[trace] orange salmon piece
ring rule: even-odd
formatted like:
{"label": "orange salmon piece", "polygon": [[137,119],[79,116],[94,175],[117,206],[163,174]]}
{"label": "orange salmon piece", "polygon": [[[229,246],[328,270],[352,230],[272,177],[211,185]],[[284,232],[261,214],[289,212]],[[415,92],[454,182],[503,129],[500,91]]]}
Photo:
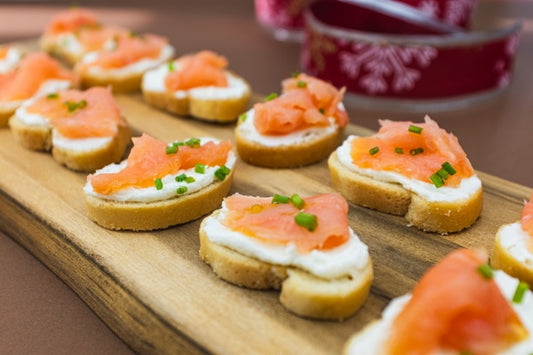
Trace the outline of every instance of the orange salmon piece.
{"label": "orange salmon piece", "polygon": [[348,205],[345,199],[339,194],[326,194],[303,198],[305,202],[303,209],[305,213],[316,215],[318,223],[316,229],[310,231],[306,228],[296,224],[294,218],[301,211],[292,203],[286,203],[272,204],[272,198],[253,197],[236,194],[225,199],[225,204],[229,211],[226,219],[221,223],[231,229],[245,234],[250,237],[270,243],[281,244],[295,243],[297,250],[301,253],[307,253],[313,250],[327,250],[341,245],[349,239],[349,229],[347,216]]}
{"label": "orange salmon piece", "polygon": [[6,57],[8,52],[10,48],[10,46],[0,46],[0,60],[5,58]]}
{"label": "orange salmon piece", "polygon": [[0,83],[0,101],[11,101],[27,99],[33,96],[44,82],[51,79],[66,80],[76,83],[77,79],[75,75],[68,70],[64,68],[55,59],[44,53],[36,52],[27,55],[21,62],[18,68],[14,71],[4,75]]}
{"label": "orange salmon piece", "polygon": [[439,349],[457,351],[467,351],[476,355],[494,354],[527,337],[528,332],[511,306],[509,302],[503,295],[494,280],[485,278],[478,270],[479,266],[486,263],[486,259],[478,251],[463,249],[452,252],[424,275],[413,291],[411,299],[394,321],[387,345],[387,355],[429,354]]}
{"label": "orange salmon piece", "polygon": [[121,117],[120,110],[109,88],[99,87],[94,87],[85,91],[69,90],[42,97],[26,108],[27,113],[32,113],[39,114],[47,118],[52,126],[64,137],[74,139],[78,138],[109,137],[115,135],[117,131],[117,125],[124,123]]}
{"label": "orange salmon piece", "polygon": [[169,72],[165,79],[165,85],[167,89],[171,91],[186,90],[198,87],[209,86],[224,87],[228,86],[225,70],[228,64],[227,59],[210,51],[201,51],[196,54],[182,57],[177,62],[180,66],[180,70],[173,70]]}
{"label": "orange salmon piece", "polygon": [[76,34],[78,40],[86,51],[95,51],[102,50],[106,42],[113,39],[117,36],[122,36],[127,34],[130,32],[128,30],[117,27],[99,26],[101,27],[85,27],[80,29]]}
{"label": "orange salmon piece", "polygon": [[83,71],[92,66],[96,66],[108,69],[112,69],[121,68],[145,58],[151,59],[158,58],[163,47],[167,44],[167,40],[160,36],[149,34],[138,35],[131,33],[121,33],[115,36],[115,48],[109,51],[103,51],[99,52],[98,58],[94,61],[87,63],[80,63],[79,70]]}
{"label": "orange salmon piece", "polygon": [[[445,186],[459,186],[461,179],[473,176],[474,171],[465,153],[459,144],[458,139],[453,135],[440,128],[435,121],[426,116],[424,123],[414,123],[410,121],[395,122],[387,120],[380,121],[381,127],[376,135],[368,137],[358,137],[352,141],[351,157],[358,167],[382,171],[390,171],[399,173],[409,178],[431,183],[430,176],[442,168],[442,163],[449,162],[457,173],[449,176],[445,181]],[[422,128],[420,133],[409,132],[410,125]],[[377,147],[378,151],[372,154],[371,150]],[[421,148],[422,152],[416,153]]]}
{"label": "orange salmon piece", "polygon": [[168,144],[144,133],[141,137],[132,138],[133,146],[127,160],[127,166],[119,172],[93,175],[89,175],[88,179],[96,192],[101,194],[108,195],[125,188],[132,187],[137,187],[141,188],[153,186],[155,179],[176,173],[180,170],[188,169],[194,167],[196,163],[212,166],[225,164],[229,152],[232,148],[232,143],[228,140],[215,143],[211,141],[198,147],[180,146],[177,152],[172,154],[166,154]]}
{"label": "orange salmon piece", "polygon": [[58,35],[67,32],[73,32],[82,27],[87,26],[91,27],[100,25],[94,12],[81,8],[71,8],[60,12],[50,21],[45,31],[46,35]]}
{"label": "orange salmon piece", "polygon": [[282,82],[282,92],[286,93],[293,90],[300,90],[304,89],[309,92],[315,105],[319,110],[323,110],[325,115],[329,117],[335,117],[339,126],[344,127],[348,124],[349,120],[347,113],[343,110],[339,110],[339,105],[342,101],[346,89],[344,87],[338,90],[332,85],[322,80],[308,75],[304,73],[300,73],[298,76],[286,79]]}

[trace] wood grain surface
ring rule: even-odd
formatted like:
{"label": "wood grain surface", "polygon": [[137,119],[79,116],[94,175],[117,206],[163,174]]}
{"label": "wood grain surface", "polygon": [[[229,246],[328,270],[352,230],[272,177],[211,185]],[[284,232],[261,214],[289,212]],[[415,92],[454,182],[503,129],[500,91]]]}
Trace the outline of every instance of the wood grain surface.
{"label": "wood grain surface", "polygon": [[[491,251],[495,234],[500,225],[518,220],[524,199],[529,198],[531,189],[480,172],[484,187],[484,205],[481,217],[474,226],[464,232],[445,236],[425,233],[407,226],[405,219],[350,205],[349,224],[368,246],[375,268],[375,277],[370,296],[362,308],[352,317],[343,322],[314,321],[298,317],[288,312],[278,303],[278,292],[248,290],[231,285],[217,278],[209,267],[200,260],[198,234],[200,220],[164,230],[152,232],[117,232],[104,229],[87,219],[82,190],[87,175],[70,171],[56,163],[50,154],[30,151],[18,146],[9,129],[1,129],[0,137],[0,229],[26,248],[61,278],[134,350],[145,353],[291,353],[320,354],[339,353],[349,336],[377,317],[390,299],[408,292],[427,268],[457,247],[473,247]],[[255,195],[289,194],[296,192],[304,196],[333,191],[326,161],[299,169],[272,170],[255,167],[238,160],[232,192]],[[233,124],[217,125],[173,116],[146,106],[140,95],[116,97],[136,136],[144,132],[166,141],[179,140],[193,136],[210,136],[233,139]],[[369,134],[369,130],[351,125],[346,133]]]}

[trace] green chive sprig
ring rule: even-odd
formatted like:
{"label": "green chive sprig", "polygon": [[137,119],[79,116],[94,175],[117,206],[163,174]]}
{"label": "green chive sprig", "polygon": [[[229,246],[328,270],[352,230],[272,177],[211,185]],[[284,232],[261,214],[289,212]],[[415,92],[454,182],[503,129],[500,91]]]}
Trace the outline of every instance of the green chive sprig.
{"label": "green chive sprig", "polygon": [[161,190],[163,188],[163,184],[161,178],[156,178],[154,181],[155,186],[157,190]]}
{"label": "green chive sprig", "polygon": [[294,219],[296,224],[305,228],[309,230],[309,231],[313,231],[317,228],[318,224],[317,218],[316,215],[310,214],[303,212],[299,212],[295,217]]}
{"label": "green chive sprig", "polygon": [[229,175],[231,171],[231,169],[224,165],[223,165],[215,171],[214,174],[219,180],[223,181],[227,175]]}
{"label": "green chive sprig", "polygon": [[64,104],[66,106],[69,113],[72,113],[77,110],[80,109],[80,110],[86,107],[87,105],[87,101],[85,100],[81,100],[77,102],[71,101],[65,101]]}
{"label": "green chive sprig", "polygon": [[410,125],[408,129],[408,131],[416,134],[421,134],[423,130],[423,128],[419,126],[411,125]]}
{"label": "green chive sprig", "polygon": [[307,83],[304,81],[298,81],[297,83],[297,87],[300,88],[305,88],[307,87]]}
{"label": "green chive sprig", "polygon": [[188,190],[189,189],[185,186],[180,186],[176,191],[176,193],[181,195],[182,194],[186,193]]}
{"label": "green chive sprig", "polygon": [[519,304],[522,303],[524,297],[527,290],[529,290],[529,284],[525,282],[521,281],[520,281],[515,291],[512,299],[513,303]]}
{"label": "green chive sprig", "polygon": [[404,152],[403,148],[397,147],[395,149],[395,153],[400,154],[404,154]]}
{"label": "green chive sprig", "polygon": [[59,95],[58,93],[51,93],[46,96],[48,100],[49,99],[56,99],[60,96]]}
{"label": "green chive sprig", "polygon": [[493,269],[487,264],[483,264],[478,267],[477,270],[482,277],[488,280],[492,279],[493,277]]}
{"label": "green chive sprig", "polygon": [[194,170],[196,173],[203,174],[205,173],[205,166],[204,164],[196,163],[195,166]]}
{"label": "green chive sprig", "polygon": [[369,149],[369,154],[372,156],[376,155],[379,151],[379,147],[377,146],[373,147]]}
{"label": "green chive sprig", "polygon": [[270,101],[278,97],[278,94],[276,93],[273,93],[269,94],[269,95],[265,97],[265,101]]}
{"label": "green chive sprig", "polygon": [[296,208],[301,209],[305,206],[305,201],[297,194],[293,194],[290,198],[290,200]]}
{"label": "green chive sprig", "polygon": [[273,197],[271,203],[274,204],[280,204],[289,203],[290,201],[289,197],[287,196],[276,194],[275,193]]}
{"label": "green chive sprig", "polygon": [[419,148],[414,148],[409,151],[410,155],[416,156],[414,155],[422,154],[424,151],[425,150],[421,147],[417,147]]}
{"label": "green chive sprig", "polygon": [[437,188],[441,187],[445,184],[445,180],[451,175],[457,174],[456,173],[456,171],[449,162],[444,162],[446,163],[443,163],[440,169],[436,172],[430,176],[430,179]]}

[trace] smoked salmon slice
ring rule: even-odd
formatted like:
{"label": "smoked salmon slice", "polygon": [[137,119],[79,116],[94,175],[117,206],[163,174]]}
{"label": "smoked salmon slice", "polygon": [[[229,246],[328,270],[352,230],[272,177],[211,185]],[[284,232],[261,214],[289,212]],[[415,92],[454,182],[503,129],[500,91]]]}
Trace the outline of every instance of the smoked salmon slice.
{"label": "smoked salmon slice", "polygon": [[179,66],[179,70],[171,70],[165,78],[165,87],[170,91],[186,90],[198,87],[210,86],[223,87],[228,86],[225,70],[228,65],[227,59],[211,51],[201,51],[193,55],[188,55],[178,59],[177,63]]}
{"label": "smoked salmon slice", "polygon": [[[410,121],[395,122],[388,120],[380,120],[381,127],[376,135],[368,137],[358,137],[352,141],[351,154],[354,164],[361,168],[385,171],[397,172],[407,177],[434,184],[433,178],[439,171],[442,175],[442,183],[448,186],[458,186],[462,179],[474,175],[474,171],[466,155],[455,136],[440,128],[437,123],[426,116],[424,123],[414,123]],[[442,171],[443,166],[446,162],[450,164],[453,170],[446,172]]]}
{"label": "smoked salmon slice", "polygon": [[169,154],[167,150],[169,144],[143,133],[141,137],[132,138],[133,146],[124,169],[116,173],[105,173],[89,175],[88,180],[93,187],[94,191],[101,194],[108,195],[125,188],[136,187],[140,188],[154,186],[154,181],[170,174],[174,174],[181,170],[194,168],[197,163],[209,166],[222,166],[227,160],[228,154],[232,148],[232,143],[228,140],[217,143],[210,141],[204,144],[185,144],[177,146],[178,150]]}
{"label": "smoked salmon slice", "polygon": [[0,81],[0,102],[22,100],[27,99],[36,94],[41,86],[45,81],[54,79],[59,80],[66,80],[71,81],[72,85],[76,85],[78,81],[76,76],[71,72],[60,65],[60,63],[45,53],[35,52],[27,55],[21,62],[17,69],[9,73],[4,75]]}
{"label": "smoked salmon slice", "polygon": [[58,35],[64,33],[73,32],[83,27],[92,27],[99,26],[99,22],[95,13],[90,10],[82,8],[73,7],[59,12],[56,16],[54,16],[47,26],[44,34],[51,35]]}
{"label": "smoked salmon slice", "polygon": [[108,50],[99,51],[96,59],[92,61],[84,63],[79,63],[76,70],[85,71],[90,67],[95,66],[107,69],[111,69],[122,68],[143,59],[154,59],[159,57],[163,47],[167,45],[168,41],[163,37],[151,34],[144,34],[140,35],[132,32],[126,33],[120,32],[114,36],[114,45]]}
{"label": "smoked salmon slice", "polygon": [[94,87],[85,91],[73,90],[69,90],[51,94],[41,97],[30,105],[26,107],[26,112],[40,115],[46,118],[55,129],[64,137],[75,139],[79,138],[110,137],[115,135],[118,129],[117,125],[124,124],[119,108],[115,101],[110,89],[102,87]]}
{"label": "smoked salmon slice", "polygon": [[338,90],[330,84],[305,74],[300,74],[294,78],[284,80],[282,84],[283,90],[283,95],[268,101],[254,105],[254,125],[259,133],[276,135],[287,134],[306,128],[329,125],[329,117],[333,117],[340,127],[345,127],[349,120],[345,111],[339,107],[346,89]]}
{"label": "smoked salmon slice", "polygon": [[527,338],[528,332],[506,298],[503,295],[494,280],[480,272],[480,266],[486,266],[486,260],[479,251],[463,249],[451,253],[426,273],[412,292],[412,297],[393,323],[391,333],[386,346],[388,355],[431,354],[439,350],[445,350],[478,355],[494,354],[521,340]]}
{"label": "smoked salmon slice", "polygon": [[[315,249],[320,250],[327,250],[341,245],[349,239],[349,229],[347,216],[348,205],[345,199],[339,194],[325,194],[303,198],[304,204],[297,207],[293,202],[279,203],[273,203],[273,198],[255,197],[236,194],[225,199],[225,206],[229,210],[222,224],[233,230],[240,232],[250,237],[270,243],[279,244],[294,243],[299,253],[307,253]],[[311,230],[296,223],[295,218],[302,210],[305,214],[316,216],[316,228]]]}

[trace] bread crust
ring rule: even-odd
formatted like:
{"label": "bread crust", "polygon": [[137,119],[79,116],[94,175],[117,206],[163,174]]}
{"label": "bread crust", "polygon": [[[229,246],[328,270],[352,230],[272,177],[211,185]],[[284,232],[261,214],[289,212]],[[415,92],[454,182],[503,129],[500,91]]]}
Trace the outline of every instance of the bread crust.
{"label": "bread crust", "polygon": [[23,101],[14,101],[12,102],[6,102],[0,103],[0,128],[3,127],[7,127],[11,116],[15,113],[16,109],[22,105]]}
{"label": "bread crust", "polygon": [[[297,268],[271,264],[245,255],[227,247],[212,242],[208,237],[205,231],[206,218],[201,223],[199,234],[200,242],[199,254],[203,261],[210,265],[217,276],[226,281],[236,285],[253,289],[273,289],[280,290],[280,301],[285,308],[299,316],[327,320],[343,320],[354,314],[361,306],[367,298],[373,278],[373,271],[371,259],[358,278],[344,277],[331,280],[323,279]],[[220,210],[216,210],[212,216],[216,216]]]}
{"label": "bread crust", "polygon": [[66,50],[61,44],[55,36],[43,35],[39,41],[39,45],[42,50],[50,54],[55,57],[59,58],[67,64],[71,66],[80,61],[84,53],[76,54],[72,52]]}
{"label": "bread crust", "polygon": [[223,181],[218,180],[197,192],[161,201],[149,202],[121,202],[102,199],[85,193],[85,198],[88,216],[94,222],[108,229],[142,231],[161,229],[191,221],[215,210],[221,203],[230,190],[233,177],[233,168]]}
{"label": "bread crust", "polygon": [[232,75],[244,81],[247,87],[247,91],[241,97],[235,98],[215,99],[209,100],[192,97],[188,95],[184,97],[176,97],[173,92],[152,91],[143,89],[143,95],[145,100],[150,104],[158,108],[160,108],[181,116],[191,116],[204,121],[225,123],[235,121],[239,115],[247,109],[251,94],[250,86],[242,78],[232,73]]}
{"label": "bread crust", "polygon": [[142,77],[143,73],[133,73],[125,75],[117,75],[110,73],[92,74],[85,70],[76,70],[80,76],[81,86],[86,89],[95,86],[111,86],[114,93],[125,93],[139,90],[141,85]]}
{"label": "bread crust", "polygon": [[443,234],[461,231],[474,223],[481,213],[483,201],[481,188],[468,199],[453,202],[439,201],[435,202],[429,201],[420,196],[405,189],[401,185],[392,183],[378,181],[350,170],[340,162],[336,151],[329,156],[328,164],[334,186],[350,201],[356,204],[390,214],[404,216],[411,225],[428,232],[435,232]]}
{"label": "bread crust", "polygon": [[235,130],[235,136],[237,151],[242,160],[253,165],[270,168],[292,168],[299,167],[315,163],[327,157],[344,139],[344,129],[339,127],[338,129],[330,134],[298,144],[288,145],[283,145],[272,147],[263,145],[259,143],[249,140],[243,132],[239,128],[242,123],[240,120]]}
{"label": "bread crust", "polygon": [[533,288],[533,265],[528,265],[516,259],[507,249],[503,247],[502,242],[503,234],[500,232],[507,226],[505,225],[500,227],[496,235],[491,260],[491,264],[493,268],[500,269],[510,275],[528,283]]}
{"label": "bread crust", "polygon": [[119,161],[122,157],[131,137],[131,130],[125,122],[119,124],[117,133],[109,143],[94,150],[88,151],[76,151],[53,146],[52,139],[52,132],[53,128],[51,126],[29,125],[25,124],[18,116],[14,115],[9,121],[10,128],[14,135],[16,140],[23,146],[29,149],[43,151],[51,151],[55,160],[72,170],[88,172],[101,168],[111,163]]}

